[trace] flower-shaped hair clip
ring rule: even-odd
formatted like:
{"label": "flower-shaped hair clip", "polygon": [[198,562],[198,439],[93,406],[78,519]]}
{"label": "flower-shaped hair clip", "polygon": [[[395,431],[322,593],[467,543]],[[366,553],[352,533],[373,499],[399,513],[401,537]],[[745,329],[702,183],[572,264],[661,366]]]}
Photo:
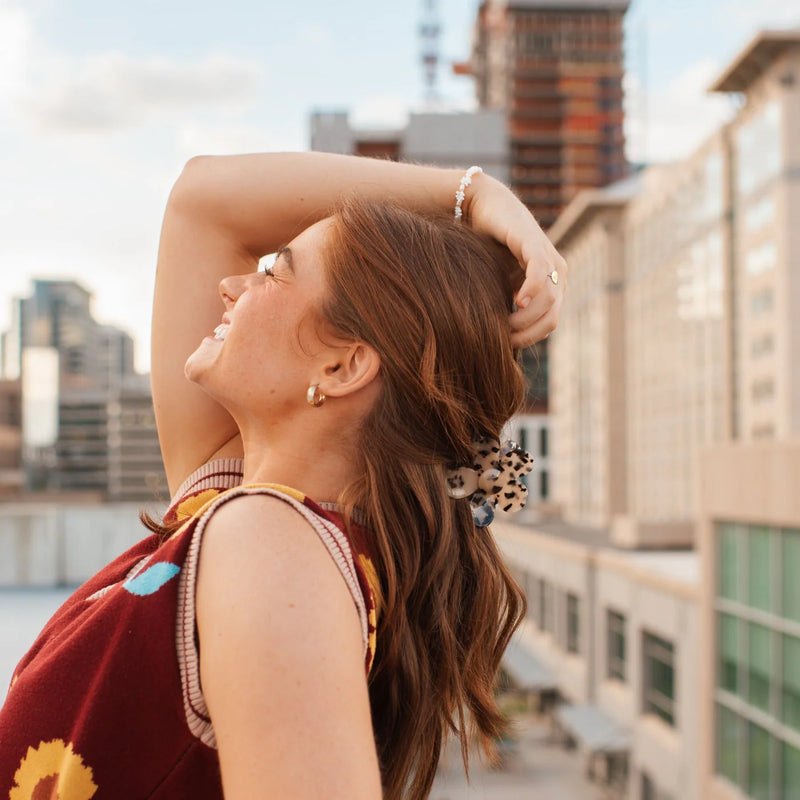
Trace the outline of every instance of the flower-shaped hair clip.
{"label": "flower-shaped hair clip", "polygon": [[521,479],[533,469],[533,458],[516,443],[509,441],[502,444],[491,437],[482,437],[473,441],[474,457],[472,464],[448,469],[446,479],[448,494],[455,499],[469,498],[476,527],[488,526],[493,520],[496,506],[506,512],[517,512],[525,506],[527,498],[527,488]]}

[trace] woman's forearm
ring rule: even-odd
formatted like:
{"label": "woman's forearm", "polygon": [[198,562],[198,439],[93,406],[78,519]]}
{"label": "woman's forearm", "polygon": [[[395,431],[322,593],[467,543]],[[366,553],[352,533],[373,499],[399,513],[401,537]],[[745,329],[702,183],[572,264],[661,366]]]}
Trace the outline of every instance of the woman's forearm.
{"label": "woman's forearm", "polygon": [[[218,226],[231,236],[246,252],[256,256],[273,251],[314,222],[328,215],[339,200],[353,192],[369,199],[389,200],[424,213],[453,209],[455,202],[455,195],[463,170],[438,168],[328,153],[309,152],[305,153],[283,153],[194,158],[188,163],[173,192],[173,202],[182,204],[205,222]],[[488,180],[485,176],[477,176],[476,184]]]}

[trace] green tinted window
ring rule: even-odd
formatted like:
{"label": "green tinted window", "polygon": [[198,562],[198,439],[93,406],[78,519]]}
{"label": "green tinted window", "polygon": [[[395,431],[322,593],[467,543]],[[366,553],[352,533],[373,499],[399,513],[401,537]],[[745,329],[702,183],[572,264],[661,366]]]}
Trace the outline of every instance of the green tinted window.
{"label": "green tinted window", "polygon": [[719,626],[719,668],[718,685],[722,688],[733,693],[737,692],[739,688],[738,677],[738,664],[739,660],[738,651],[738,621],[735,617],[725,614],[718,614]]}
{"label": "green tinted window", "polygon": [[747,581],[748,591],[747,601],[750,606],[768,611],[771,610],[771,587],[770,544],[771,538],[769,529],[764,527],[749,527],[747,541],[747,552],[748,556],[747,571],[748,577]]}
{"label": "green tinted window", "polygon": [[770,737],[766,730],[749,722],[747,726],[748,766],[748,776],[747,787],[748,795],[755,800],[772,800],[770,788]]}
{"label": "green tinted window", "polygon": [[738,749],[741,738],[740,731],[741,727],[739,718],[736,714],[724,707],[717,705],[717,771],[738,786],[740,782],[738,768],[740,761],[738,753]]}
{"label": "green tinted window", "polygon": [[643,637],[644,673],[644,698],[643,709],[645,713],[655,713],[670,725],[675,725],[674,714],[674,648],[671,643],[650,634],[645,633]]}
{"label": "green tinted window", "polygon": [[607,614],[607,625],[608,635],[607,639],[608,661],[608,677],[625,681],[625,616],[609,610]]}
{"label": "green tinted window", "polygon": [[789,744],[784,743],[782,747],[782,760],[783,764],[782,769],[782,796],[786,798],[800,797],[800,751]]}
{"label": "green tinted window", "polygon": [[784,530],[782,534],[782,551],[781,555],[782,573],[782,612],[783,616],[793,620],[800,621],[800,531],[794,530]]}
{"label": "green tinted window", "polygon": [[751,623],[748,626],[748,688],[747,697],[752,704],[764,710],[769,710],[770,648],[770,632],[767,627]]}
{"label": "green tinted window", "polygon": [[784,635],[782,639],[782,673],[783,679],[781,703],[782,709],[782,718],[785,723],[800,732],[800,638]]}
{"label": "green tinted window", "polygon": [[719,582],[718,589],[720,596],[734,600],[741,599],[739,590],[740,544],[739,528],[735,525],[726,523],[719,526],[719,561],[718,568]]}

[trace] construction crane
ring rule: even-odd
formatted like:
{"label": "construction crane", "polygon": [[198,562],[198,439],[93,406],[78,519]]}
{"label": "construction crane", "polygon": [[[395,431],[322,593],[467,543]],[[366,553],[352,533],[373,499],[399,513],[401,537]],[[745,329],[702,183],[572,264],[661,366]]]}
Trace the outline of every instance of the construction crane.
{"label": "construction crane", "polygon": [[421,48],[421,58],[424,72],[425,92],[424,96],[427,104],[436,105],[440,99],[437,85],[438,79],[439,49],[439,40],[441,29],[437,0],[424,0],[422,19],[419,29]]}

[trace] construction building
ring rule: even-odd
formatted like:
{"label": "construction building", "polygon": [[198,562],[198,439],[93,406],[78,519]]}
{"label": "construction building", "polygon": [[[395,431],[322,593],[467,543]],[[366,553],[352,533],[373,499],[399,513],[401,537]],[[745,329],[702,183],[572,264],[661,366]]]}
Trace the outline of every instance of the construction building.
{"label": "construction building", "polygon": [[474,78],[480,108],[500,110],[507,115],[511,186],[544,228],[549,228],[580,190],[607,185],[624,177],[629,172],[624,152],[623,113],[623,19],[630,0],[485,0],[479,8],[468,70]]}

